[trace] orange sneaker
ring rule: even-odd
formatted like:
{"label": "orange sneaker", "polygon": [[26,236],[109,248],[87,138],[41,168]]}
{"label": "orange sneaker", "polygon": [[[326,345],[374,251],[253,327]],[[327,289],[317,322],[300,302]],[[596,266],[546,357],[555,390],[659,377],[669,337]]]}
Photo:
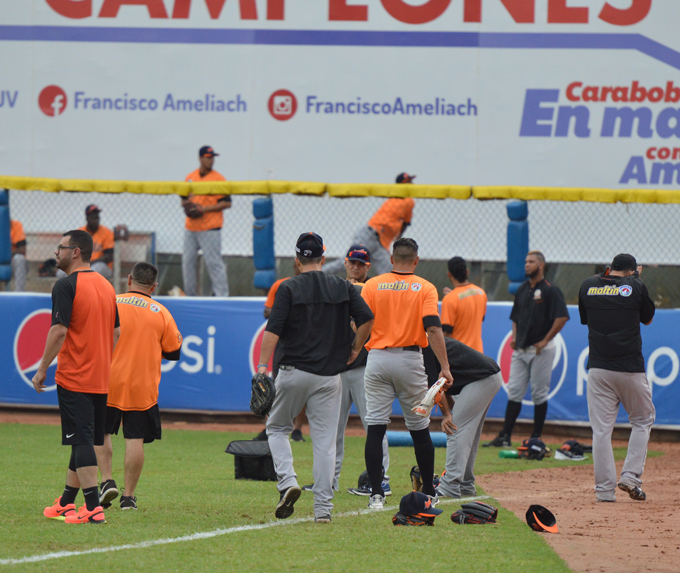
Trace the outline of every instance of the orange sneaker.
{"label": "orange sneaker", "polygon": [[80,524],[85,523],[102,524],[106,523],[104,514],[101,506],[96,507],[93,511],[88,511],[86,506],[83,506],[77,510],[78,512],[67,516],[64,522],[71,524]]}
{"label": "orange sneaker", "polygon": [[60,502],[61,500],[61,496],[54,500],[55,501],[53,505],[44,509],[43,515],[48,518],[57,520],[64,521],[67,516],[71,515],[75,515],[76,511],[75,505],[74,503],[68,504],[65,506],[61,506]]}

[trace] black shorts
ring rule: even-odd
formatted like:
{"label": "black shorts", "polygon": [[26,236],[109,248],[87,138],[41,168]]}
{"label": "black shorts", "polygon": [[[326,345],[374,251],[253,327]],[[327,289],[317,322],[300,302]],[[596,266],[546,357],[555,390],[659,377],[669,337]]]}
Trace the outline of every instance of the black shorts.
{"label": "black shorts", "polygon": [[123,427],[123,435],[125,439],[143,439],[145,444],[161,439],[161,422],[159,408],[157,404],[150,409],[143,411],[124,411],[114,407],[106,406],[106,412],[105,433],[117,435],[122,421]]}
{"label": "black shorts", "polygon": [[104,444],[104,433],[106,413],[107,394],[82,393],[68,390],[57,384],[57,393],[61,418],[62,434],[62,445],[84,445],[89,444],[100,446]]}

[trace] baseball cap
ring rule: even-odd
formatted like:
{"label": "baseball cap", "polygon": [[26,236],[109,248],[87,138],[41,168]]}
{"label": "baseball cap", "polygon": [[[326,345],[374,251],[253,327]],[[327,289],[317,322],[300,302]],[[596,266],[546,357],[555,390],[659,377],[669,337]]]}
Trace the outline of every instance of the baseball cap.
{"label": "baseball cap", "polygon": [[429,517],[435,517],[444,511],[433,506],[432,500],[429,496],[421,492],[413,491],[401,498],[399,512],[405,515],[415,515]]}
{"label": "baseball cap", "polygon": [[351,246],[346,255],[346,260],[350,261],[353,260],[362,262],[370,265],[370,252],[368,248],[360,244],[356,244]]}
{"label": "baseball cap", "polygon": [[199,153],[199,157],[204,157],[202,156],[210,157],[214,157],[219,155],[214,150],[211,146],[204,146],[200,148]]}
{"label": "baseball cap", "polygon": [[396,178],[396,183],[410,183],[415,179],[416,175],[410,175],[407,173],[400,173]]}
{"label": "baseball cap", "polygon": [[299,257],[308,258],[319,258],[324,254],[325,248],[323,244],[323,240],[318,234],[311,232],[300,234],[295,249]]}
{"label": "baseball cap", "polygon": [[556,533],[558,532],[558,528],[555,517],[548,509],[540,505],[531,505],[528,509],[525,516],[528,525],[533,529],[540,532],[547,531],[547,532]]}
{"label": "baseball cap", "polygon": [[91,204],[92,205],[88,205],[85,209],[85,212],[86,216],[96,212],[98,213],[102,211],[97,205]]}

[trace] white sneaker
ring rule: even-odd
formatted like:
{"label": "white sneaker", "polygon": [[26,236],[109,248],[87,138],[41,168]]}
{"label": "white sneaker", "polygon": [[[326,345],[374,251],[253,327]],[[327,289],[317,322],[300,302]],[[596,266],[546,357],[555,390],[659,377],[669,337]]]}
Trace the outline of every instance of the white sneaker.
{"label": "white sneaker", "polygon": [[381,510],[384,509],[385,498],[382,496],[377,494],[370,497],[369,500],[368,508],[371,509]]}

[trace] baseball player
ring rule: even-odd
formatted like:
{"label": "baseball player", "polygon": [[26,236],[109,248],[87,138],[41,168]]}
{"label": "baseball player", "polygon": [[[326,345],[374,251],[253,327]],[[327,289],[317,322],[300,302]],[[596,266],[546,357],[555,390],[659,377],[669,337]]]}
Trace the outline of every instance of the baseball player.
{"label": "baseball player", "polygon": [[[405,198],[394,198],[386,200],[365,226],[361,227],[355,234],[353,238],[353,244],[361,244],[366,246],[371,253],[372,265],[377,274],[389,273],[391,267],[389,250],[392,242],[401,237],[411,222],[413,209],[415,203],[412,197]],[[333,274],[343,271],[344,260],[340,258],[324,266],[324,273]],[[401,172],[396,179],[396,184],[411,184],[416,176]]]}
{"label": "baseball player", "polygon": [[[353,285],[337,277],[325,275],[321,270],[325,260],[323,254],[325,249],[321,237],[313,233],[303,233],[296,243],[296,262],[302,274],[281,283],[262,341],[258,372],[266,373],[275,345],[280,344],[283,352],[276,382],[276,395],[267,423],[267,436],[277,475],[280,499],[275,512],[276,517],[282,519],[290,516],[301,493],[293,466],[293,456],[288,436],[293,428],[293,420],[305,406],[313,445],[314,513],[316,523],[331,522],[336,437],[340,406],[341,383],[339,374],[347,364],[355,360],[371,331],[374,316]],[[356,336],[350,326],[350,316],[357,326]]]}
{"label": "baseball player", "polygon": [[[350,363],[345,371],[341,372],[342,396],[336,443],[335,473],[333,483],[334,490],[339,492],[339,478],[344,456],[344,443],[345,433],[352,404],[355,405],[365,429],[368,429],[365,421],[366,413],[366,403],[364,387],[364,373],[368,353],[366,349],[362,348],[357,359]],[[370,269],[370,253],[364,245],[352,245],[345,258],[345,267],[348,281],[354,284],[360,293]],[[383,470],[386,474],[389,467],[389,451],[387,437],[383,438]],[[371,492],[370,488],[357,487],[347,490],[353,495],[370,496]],[[386,475],[382,485],[385,495],[391,495],[391,489],[389,485],[389,476]],[[303,486],[302,490],[309,491],[313,490],[313,484]]]}
{"label": "baseball player", "polygon": [[532,398],[534,405],[534,425],[531,438],[540,438],[548,410],[548,398],[553,362],[556,351],[554,339],[570,318],[561,290],[557,286],[550,284],[544,277],[545,259],[541,251],[530,251],[525,258],[525,271],[528,278],[517,290],[513,307],[510,317],[512,321],[512,336],[510,345],[513,349],[509,379],[507,387],[508,399],[503,429],[496,438],[483,447],[502,447],[511,445],[511,434],[522,407],[522,400],[530,381]]}
{"label": "baseball player", "polygon": [[[440,404],[443,416],[441,424],[442,429],[447,435],[446,471],[442,475],[436,491],[438,497],[458,498],[476,495],[474,467],[483,425],[491,402],[502,385],[502,377],[499,367],[493,359],[454,339],[446,338],[446,348],[450,369],[456,373],[453,384],[445,393],[445,397]],[[431,347],[423,348],[423,357],[429,386],[437,382],[440,365]]]}
{"label": "baseball player", "polygon": [[28,264],[26,258],[26,237],[22,223],[17,220],[10,220],[11,259],[12,273],[14,280],[14,292],[26,291],[26,281],[28,268]]}
{"label": "baseball player", "polygon": [[[221,230],[223,223],[223,211],[231,207],[231,195],[190,195],[180,199],[186,215],[182,269],[185,295],[197,296],[197,276],[198,250],[202,251],[215,296],[228,296],[227,270],[221,254]],[[214,159],[218,154],[209,146],[202,146],[199,151],[200,166],[186,177],[185,182],[227,181],[222,175],[213,169]]]}
{"label": "baseball player", "polygon": [[102,210],[95,205],[88,205],[85,210],[87,224],[79,229],[86,231],[92,236],[93,242],[93,252],[91,260],[91,268],[106,278],[111,280],[113,273],[114,236],[112,230],[100,224],[100,214]]}
{"label": "baseball player", "polygon": [[409,238],[401,238],[394,243],[392,257],[393,271],[370,279],[363,288],[362,295],[375,316],[375,324],[366,347],[369,351],[365,373],[367,439],[365,449],[366,466],[372,489],[368,507],[372,509],[383,509],[385,500],[382,479],[383,442],[395,397],[399,400],[407,427],[413,439],[416,460],[421,471],[423,486],[422,491],[437,501],[433,484],[435,454],[429,431],[429,418],[416,415],[412,411],[424,398],[428,387],[421,348],[430,345],[441,366],[439,376],[447,379],[446,388],[451,387],[452,379],[438,312],[438,298],[436,289],[431,283],[413,274],[419,262],[417,242]]}
{"label": "baseball player", "polygon": [[118,489],[112,477],[112,461],[113,451],[111,434],[118,434],[122,420],[125,442],[125,495],[121,496],[120,508],[137,510],[137,499],[134,494],[144,463],[144,444],[161,439],[161,423],[158,405],[158,391],[161,375],[161,358],[173,361],[179,360],[182,341],[182,337],[170,312],[162,305],[150,298],[157,286],[158,269],[150,263],[138,262],[133,268],[128,278],[128,292],[117,296],[116,301],[121,323],[120,336],[112,359],[110,388],[107,401],[104,444],[96,448],[98,465],[102,476],[102,483],[100,487],[100,503],[105,510],[118,495]]}
{"label": "baseball player", "polygon": [[448,276],[453,285],[454,289],[444,289],[445,295],[442,301],[441,312],[442,328],[445,336],[453,338],[483,353],[482,332],[482,323],[486,315],[487,297],[485,291],[468,280],[469,271],[463,258],[459,257],[452,257],[448,262]]}
{"label": "baseball player", "polygon": [[631,254],[620,254],[613,258],[611,266],[605,273],[590,277],[582,283],[579,293],[579,310],[581,322],[589,327],[589,349],[587,391],[589,417],[593,432],[593,458],[596,500],[600,502],[614,502],[617,482],[611,438],[620,403],[624,406],[632,426],[628,450],[617,487],[634,499],[644,501],[647,495],[641,488],[650,432],[655,419],[655,409],[649,384],[645,373],[640,324],[651,324],[655,313],[655,306],[639,276],[642,269]]}

